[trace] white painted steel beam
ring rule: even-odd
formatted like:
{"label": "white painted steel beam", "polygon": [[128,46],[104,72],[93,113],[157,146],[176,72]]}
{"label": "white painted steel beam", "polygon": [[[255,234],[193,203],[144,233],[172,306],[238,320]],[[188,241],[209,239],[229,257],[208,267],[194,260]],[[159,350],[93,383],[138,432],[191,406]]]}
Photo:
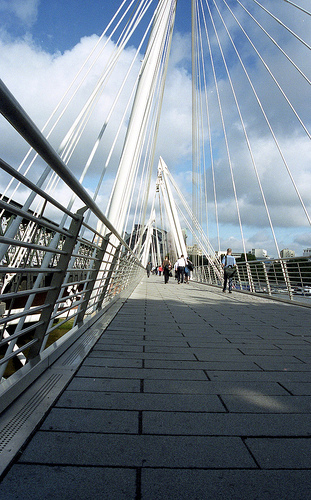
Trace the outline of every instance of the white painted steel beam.
{"label": "white painted steel beam", "polygon": [[172,36],[172,30],[169,29],[174,20],[177,0],[159,0],[154,22],[143,63],[129,124],[116,178],[109,203],[107,214],[108,219],[118,231],[123,232],[132,191],[134,186],[134,181],[138,166],[144,133],[152,107],[150,105],[152,96],[155,91],[157,78],[160,66],[160,62],[168,33]]}

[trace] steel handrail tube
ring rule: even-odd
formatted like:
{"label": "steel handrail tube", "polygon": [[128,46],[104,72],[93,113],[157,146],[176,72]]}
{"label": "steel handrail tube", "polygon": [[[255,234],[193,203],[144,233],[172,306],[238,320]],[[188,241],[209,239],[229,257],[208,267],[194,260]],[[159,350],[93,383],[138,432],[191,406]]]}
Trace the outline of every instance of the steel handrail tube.
{"label": "steel handrail tube", "polygon": [[50,287],[43,287],[41,288],[34,288],[10,293],[0,294],[0,300],[13,299],[39,293],[44,293],[50,290],[52,288]]}
{"label": "steel handrail tube", "polygon": [[3,338],[0,342],[0,347],[4,345],[5,345],[13,340],[18,339],[24,335],[28,333],[33,330],[33,325],[31,325],[20,331],[16,334],[13,334],[6,338]]}
{"label": "steel handrail tube", "polygon": [[14,314],[8,317],[0,318],[0,325],[9,323],[15,320],[16,319],[23,318],[28,316],[32,316],[40,312],[44,309],[48,308],[51,304],[46,303],[45,304],[38,306],[33,307],[30,309],[25,310],[22,312]]}
{"label": "steel handrail tube", "polygon": [[38,340],[39,339],[33,339],[22,347],[16,350],[12,353],[7,356],[6,358],[0,359],[0,366],[5,363],[6,363],[11,359],[12,359],[29,347],[30,347],[35,344]]}
{"label": "steel handrail tube", "polygon": [[29,242],[22,241],[10,238],[8,238],[0,236],[0,243],[4,243],[9,245],[12,246],[19,246],[35,250],[39,250],[44,252],[48,252],[56,254],[64,254],[64,251],[60,249],[56,249],[48,247],[41,245],[39,245]]}
{"label": "steel handrail tube", "polygon": [[53,224],[49,222],[43,218],[39,218],[27,212],[22,209],[20,209],[13,205],[7,203],[0,199],[0,207],[4,208],[7,211],[24,219],[34,222],[40,226],[44,227],[58,233],[67,236],[71,236],[66,229],[63,229],[58,226]]}
{"label": "steel handrail tube", "polygon": [[0,167],[10,175],[27,187],[60,210],[60,211],[65,213],[73,218],[77,217],[72,212],[58,202],[51,196],[41,189],[34,183],[25,177],[24,175],[17,171],[2,159],[0,157]]}
{"label": "steel handrail tube", "polygon": [[59,268],[55,267],[48,268],[32,267],[25,268],[19,267],[1,267],[0,265],[0,274],[20,274],[25,273],[44,274],[53,272],[54,273],[59,273],[63,271]]}
{"label": "steel handrail tube", "polygon": [[6,86],[2,80],[0,80],[0,112],[15,129],[41,157],[59,176],[98,218],[131,253],[134,253],[99,208],[93,199],[83,187],[77,179],[72,174],[66,165],[44,136]]}

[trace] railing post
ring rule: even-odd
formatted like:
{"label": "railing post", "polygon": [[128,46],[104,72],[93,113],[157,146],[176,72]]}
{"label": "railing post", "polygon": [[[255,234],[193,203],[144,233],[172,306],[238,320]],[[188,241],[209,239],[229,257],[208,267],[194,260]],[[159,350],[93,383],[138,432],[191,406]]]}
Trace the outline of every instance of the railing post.
{"label": "railing post", "polygon": [[[41,312],[40,325],[34,330],[34,339],[38,340],[32,347],[31,345],[27,358],[29,360],[34,358],[39,354],[44,341],[45,336],[55,305],[55,303],[60,294],[62,284],[67,272],[68,265],[70,261],[83,220],[83,214],[86,208],[84,207],[77,212],[78,216],[76,220],[72,220],[69,230],[71,237],[66,237],[63,249],[65,253],[60,256],[58,266],[62,271],[58,273],[53,273],[51,284],[45,302],[49,306]],[[53,268],[51,268],[51,272],[53,272]]]}
{"label": "railing post", "polygon": [[244,289],[242,287],[242,283],[241,279],[238,265],[236,266],[237,272],[237,281],[238,281],[240,286],[240,290]]}
{"label": "railing post", "polygon": [[82,322],[87,309],[88,304],[92,294],[93,290],[103,259],[105,253],[108,245],[111,234],[110,233],[103,237],[101,247],[97,249],[95,257],[95,261],[93,269],[89,272],[89,280],[86,287],[84,294],[83,304],[80,309],[76,321],[76,325],[80,326]]}
{"label": "railing post", "polygon": [[121,249],[121,244],[119,244],[119,245],[116,249],[114,256],[110,265],[109,270],[107,274],[101,295],[96,308],[98,310],[100,310],[105,297],[113,272],[118,260],[120,251]]}
{"label": "railing post", "polygon": [[271,288],[268,275],[266,266],[265,262],[262,262],[263,269],[266,283],[267,287],[268,293],[270,296],[272,295]]}
{"label": "railing post", "polygon": [[280,262],[284,278],[287,288],[288,293],[290,300],[293,300],[293,294],[289,276],[288,271],[287,265],[286,261],[281,260]]}
{"label": "railing post", "polygon": [[253,294],[255,291],[255,289],[252,276],[251,268],[249,263],[247,260],[246,265],[247,274],[250,288],[250,290]]}

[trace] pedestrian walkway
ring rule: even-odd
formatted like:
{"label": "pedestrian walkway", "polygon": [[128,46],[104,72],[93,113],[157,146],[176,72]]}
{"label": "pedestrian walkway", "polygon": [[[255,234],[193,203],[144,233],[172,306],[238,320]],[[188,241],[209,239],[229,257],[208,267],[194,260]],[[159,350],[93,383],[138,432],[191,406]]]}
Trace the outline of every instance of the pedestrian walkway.
{"label": "pedestrian walkway", "polygon": [[305,500],[311,498],[311,332],[310,309],[239,293],[223,294],[220,289],[193,283],[178,286],[173,279],[165,286],[162,277],[144,278],[110,324],[22,451],[0,485],[0,498],[7,500],[135,499],[154,500],[260,499]]}

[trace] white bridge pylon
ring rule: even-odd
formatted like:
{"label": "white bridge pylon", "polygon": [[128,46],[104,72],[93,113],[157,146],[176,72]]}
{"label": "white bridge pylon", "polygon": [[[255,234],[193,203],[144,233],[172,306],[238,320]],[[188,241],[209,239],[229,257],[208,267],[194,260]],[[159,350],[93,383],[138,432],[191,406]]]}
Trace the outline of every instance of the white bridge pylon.
{"label": "white bridge pylon", "polygon": [[175,201],[173,197],[168,177],[168,168],[162,157],[160,157],[158,167],[158,175],[156,185],[156,189],[161,192],[167,216],[168,222],[176,252],[178,258],[182,255],[187,256],[187,251],[186,244],[183,237],[182,230],[179,218]]}
{"label": "white bridge pylon", "polygon": [[[165,46],[165,41],[168,37],[171,41],[172,35],[172,27],[174,23],[176,7],[176,0],[160,0],[154,16],[154,22],[142,66],[138,85],[128,126],[127,133],[115,181],[108,205],[107,217],[120,234],[123,231],[129,206],[143,146],[148,120],[152,110],[151,102],[157,88],[156,84],[159,74],[161,66],[159,62]],[[169,54],[169,50],[164,57],[168,58]]]}
{"label": "white bridge pylon", "polygon": [[198,246],[201,250],[203,255],[207,257],[210,265],[214,270],[216,276],[221,280],[222,278],[222,269],[220,261],[202,228],[183,196],[178,187],[175,183],[171,174],[167,166],[162,157],[160,157],[158,168],[158,175],[156,183],[156,190],[161,194],[165,208],[169,227],[178,258],[181,255],[188,256],[186,244],[183,236],[181,223],[178,212],[179,208],[176,203],[172,192],[171,185],[173,186],[183,206],[182,214],[188,228],[196,241]]}

